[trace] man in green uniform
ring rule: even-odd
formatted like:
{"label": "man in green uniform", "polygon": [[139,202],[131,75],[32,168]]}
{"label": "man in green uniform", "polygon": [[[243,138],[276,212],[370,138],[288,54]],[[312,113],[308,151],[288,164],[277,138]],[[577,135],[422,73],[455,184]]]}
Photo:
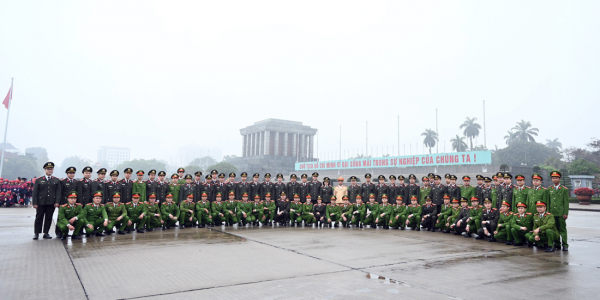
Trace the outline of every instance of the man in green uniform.
{"label": "man in green uniform", "polygon": [[247,193],[243,193],[241,201],[235,201],[235,191],[229,191],[228,197],[227,201],[223,203],[224,207],[223,206],[223,211],[225,214],[225,226],[236,224],[243,220],[242,217],[245,219],[245,216],[242,216],[242,210],[239,206],[243,203],[247,203],[249,198]]}
{"label": "man in green uniform", "polygon": [[379,209],[379,205],[375,200],[375,195],[373,194],[369,194],[369,202],[366,204],[367,212],[364,222],[364,225],[370,225],[371,228],[376,229],[376,225],[374,221],[377,217]]}
{"label": "man in green uniform", "polygon": [[183,230],[186,226],[189,227],[194,227],[197,221],[195,210],[196,204],[193,202],[194,196],[193,194],[188,194],[186,199],[180,203],[179,210],[180,210],[179,221],[179,228]]}
{"label": "man in green uniform", "polygon": [[463,184],[460,188],[461,192],[461,196],[466,198],[469,199],[469,206],[473,205],[470,201],[471,198],[476,197],[476,191],[475,187],[471,186],[470,183],[471,178],[466,175],[462,177],[463,183]]}
{"label": "man in green uniform", "polygon": [[[416,196],[411,196],[411,204],[407,207],[405,212],[406,218],[405,224],[413,230],[420,231],[420,227],[421,215],[422,209],[420,204],[418,204],[418,200]],[[425,199],[427,200],[428,199],[433,199],[430,197]]]}
{"label": "man in green uniform", "polygon": [[390,224],[389,226],[395,229],[405,230],[405,219],[406,217],[405,212],[407,207],[404,202],[403,198],[401,195],[397,195],[396,198],[396,203],[394,206],[394,210],[389,222]]}
{"label": "man in green uniform", "polygon": [[[177,176],[178,182],[176,182],[180,185],[186,184],[185,183],[184,175],[185,173],[185,169],[180,167],[177,171],[178,177]],[[176,199],[180,199],[178,198],[173,198]]]}
{"label": "man in green uniform", "polygon": [[[341,206],[341,211],[340,220],[342,223],[342,227],[345,227],[350,228],[350,222],[354,208],[353,204],[349,204],[349,197],[345,194],[342,198],[344,202]],[[387,196],[386,194],[386,198],[387,200]]]}
{"label": "man in green uniform", "polygon": [[461,235],[466,229],[467,224],[468,226],[468,219],[470,214],[469,209],[468,203],[468,199],[464,197],[461,197],[460,202],[461,208],[459,214],[456,218],[453,224],[450,225],[451,230],[454,230],[454,235]]}
{"label": "man in green uniform", "polygon": [[[525,206],[528,202],[527,198],[528,196],[529,191],[529,187],[525,186],[525,178],[524,176],[519,174],[515,176],[516,181],[517,185],[514,189],[512,195],[513,199],[512,203],[518,203],[520,202],[525,204]],[[513,208],[513,213],[517,212],[518,208],[516,206],[514,207]]]}
{"label": "man in green uniform", "polygon": [[[309,194],[306,197],[306,201],[303,205],[302,210],[302,221],[303,219],[305,225],[311,225],[316,222],[315,216],[314,216],[312,200],[312,196],[313,195]],[[319,174],[315,172],[314,174],[313,172],[313,178],[314,180],[315,174]],[[319,188],[320,190],[320,185]]]}
{"label": "man in green uniform", "polygon": [[546,212],[546,204],[539,200],[536,204],[536,208],[538,212],[533,217],[533,231],[526,234],[526,236],[531,244],[535,243],[535,244],[546,248],[545,252],[554,252],[555,248],[553,247],[555,239],[557,236],[555,225],[555,221],[554,216],[550,213]]}
{"label": "man in green uniform", "polygon": [[127,211],[124,204],[120,202],[121,198],[121,194],[119,192],[115,192],[112,197],[113,202],[106,205],[105,204],[105,208],[109,222],[105,230],[107,234],[113,234],[113,227],[118,226],[118,234],[125,234],[124,230],[129,220],[127,216]]}
{"label": "man in green uniform", "polygon": [[532,176],[532,181],[533,185],[531,189],[529,189],[527,197],[527,201],[528,211],[533,214],[537,213],[536,207],[536,203],[540,201],[544,203],[550,203],[549,198],[549,194],[546,188],[542,187],[542,182],[543,178],[540,174],[534,173]]}
{"label": "man in green uniform", "polygon": [[[253,204],[249,201],[248,197],[243,197],[242,195],[242,201],[238,201],[236,209],[237,213],[236,214],[238,222],[241,222],[244,227],[248,222],[251,209],[251,204]],[[256,198],[257,194],[260,200],[260,194],[256,193],[255,196]],[[230,198],[231,200],[231,196],[230,194]]]}
{"label": "man in green uniform", "polygon": [[500,210],[499,218],[497,227],[494,233],[495,238],[502,240],[507,240],[506,245],[512,245],[514,244],[512,236],[511,228],[510,224],[511,224],[513,218],[513,214],[510,210],[510,205],[507,201],[503,201]]}
{"label": "man in green uniform", "polygon": [[556,236],[554,247],[560,250],[561,246],[560,240],[562,239],[562,251],[568,251],[566,220],[567,220],[569,211],[569,192],[568,188],[560,184],[561,173],[557,171],[553,171],[550,176],[553,183],[554,184],[548,187],[548,191],[550,202],[549,211],[554,216],[556,229],[560,236]]}
{"label": "man in green uniform", "polygon": [[168,194],[170,194],[174,197],[174,201],[178,201],[179,199],[179,194],[181,186],[181,184],[177,181],[179,181],[179,177],[177,174],[173,174],[171,177],[172,180],[168,188]]}
{"label": "man in green uniform", "polygon": [[90,237],[90,234],[94,233],[98,236],[104,236],[103,232],[105,227],[108,225],[108,218],[104,206],[101,202],[103,201],[103,195],[101,191],[98,191],[93,194],[92,203],[88,203],[83,210],[83,218],[85,224],[86,236]]}
{"label": "man in green uniform", "polygon": [[384,229],[389,229],[389,222],[392,216],[394,211],[394,207],[392,205],[388,203],[388,198],[387,194],[383,194],[381,197],[382,204],[379,207],[378,215],[376,217],[375,222],[376,226],[383,226]]}
{"label": "man in green uniform", "polygon": [[[419,203],[420,205],[424,205],[425,203],[425,198],[431,194],[430,179],[429,177],[425,176],[423,178],[422,176],[423,187],[420,188],[420,194]],[[411,196],[413,195],[409,195],[409,197]],[[410,199],[406,199],[407,201]]]}
{"label": "man in green uniform", "polygon": [[263,209],[261,221],[263,224],[267,224],[271,227],[273,222],[275,212],[276,210],[276,206],[275,202],[271,200],[271,193],[266,193],[265,195],[265,199],[263,205]]}
{"label": "man in green uniform", "polygon": [[84,224],[85,219],[83,215],[83,209],[81,203],[76,203],[78,196],[76,192],[72,192],[67,195],[67,203],[61,206],[59,210],[58,216],[58,220],[56,225],[59,229],[62,234],[61,236],[61,240],[65,240],[68,236],[69,230],[73,230],[72,239],[81,239],[81,236],[79,235],[80,231]]}
{"label": "man in green uniform", "polygon": [[[327,205],[326,213],[327,217],[327,223],[332,227],[340,227],[338,226],[340,225],[336,224],[339,219],[339,215],[341,214],[340,209],[337,205],[336,202],[336,197],[332,195],[330,200],[331,200],[329,205]],[[373,201],[375,198],[374,193],[373,196]]]}
{"label": "man in green uniform", "polygon": [[362,201],[362,197],[360,194],[355,197],[356,203],[354,204],[354,208],[352,214],[351,220],[351,224],[360,228],[363,228],[363,224],[366,214],[366,207],[364,203]]}
{"label": "man in green uniform", "polygon": [[458,199],[454,198],[451,202],[452,202],[452,210],[446,222],[447,230],[443,232],[446,233],[450,233],[451,227],[457,219],[459,217],[461,209],[460,208],[460,202]]}
{"label": "man in green uniform", "polygon": [[141,202],[144,202],[146,198],[146,182],[143,181],[144,174],[145,174],[143,170],[139,170],[136,172],[137,178],[137,180],[133,182],[132,189],[132,194],[136,193],[140,195]]}
{"label": "man in green uniform", "polygon": [[222,223],[227,221],[227,220],[225,216],[225,207],[223,203],[221,202],[222,196],[221,192],[217,192],[215,196],[215,201],[212,203],[211,208],[211,212],[213,221],[215,225],[220,226],[224,224]]}
{"label": "man in green uniform", "polygon": [[438,214],[438,218],[436,222],[436,228],[445,233],[449,233],[449,226],[447,226],[448,220],[448,219],[452,213],[452,206],[450,203],[450,198],[448,197],[449,198],[444,198],[444,203],[439,209]]}
{"label": "man in green uniform", "polygon": [[293,197],[293,202],[291,203],[290,210],[290,217],[291,225],[298,224],[296,223],[302,224],[302,213],[303,209],[302,204],[300,201],[300,195],[298,194],[294,194]]}
{"label": "man in green uniform", "polygon": [[152,231],[156,228],[160,228],[164,222],[162,218],[160,207],[156,201],[157,197],[155,193],[151,193],[148,197],[148,202],[145,204],[147,213],[147,220],[146,224],[147,228],[147,231]]}
{"label": "man in green uniform", "polygon": [[467,234],[464,236],[467,238],[471,238],[473,233],[475,235],[480,228],[481,224],[481,214],[483,210],[483,206],[479,204],[479,199],[476,197],[471,197],[471,204],[472,204],[469,208],[469,213],[470,213],[466,230]]}
{"label": "man in green uniform", "polygon": [[511,222],[511,234],[515,242],[513,246],[522,246],[524,245],[523,241],[526,241],[526,234],[532,231],[533,221],[532,214],[527,212],[527,206],[525,202],[518,202],[516,206],[518,210],[516,214],[515,213]]}
{"label": "man in green uniform", "polygon": [[146,223],[147,219],[147,214],[146,207],[144,203],[139,201],[142,196],[138,193],[134,193],[132,196],[132,202],[130,202],[125,205],[127,212],[128,219],[126,230],[127,233],[130,233],[135,224],[136,229],[138,233],[144,233],[144,227]]}
{"label": "man in green uniform", "polygon": [[163,229],[170,229],[171,226],[175,226],[178,220],[180,213],[179,207],[178,207],[177,203],[173,202],[174,195],[170,193],[166,195],[166,201],[161,206],[161,212],[162,220],[164,221],[163,225]]}
{"label": "man in green uniform", "polygon": [[201,196],[201,200],[196,203],[196,208],[195,208],[197,216],[198,226],[200,228],[205,228],[203,227],[208,226],[212,225],[212,216],[210,211],[211,209],[211,205],[209,201],[208,200],[208,195],[206,192],[202,192]]}
{"label": "man in green uniform", "polygon": [[261,200],[261,196],[259,195],[255,195],[254,200],[254,202],[249,204],[249,211],[247,219],[248,224],[259,226],[259,220],[263,219],[262,218],[263,210],[263,205],[260,200]]}

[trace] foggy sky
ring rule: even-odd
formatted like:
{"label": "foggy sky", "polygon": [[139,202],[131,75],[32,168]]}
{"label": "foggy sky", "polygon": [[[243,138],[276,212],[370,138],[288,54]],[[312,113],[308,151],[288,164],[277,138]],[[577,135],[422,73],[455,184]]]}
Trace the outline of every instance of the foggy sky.
{"label": "foggy sky", "polygon": [[[378,155],[397,150],[397,115],[401,122],[400,145],[411,145],[419,144],[419,153],[423,153],[421,133],[427,128],[435,129],[435,111],[437,107],[441,151],[451,152],[450,139],[463,132],[457,127],[468,117],[476,117],[483,126],[482,100],[486,100],[487,147],[505,147],[504,135],[522,118],[541,130],[537,141],[559,138],[564,147],[585,146],[591,138],[600,136],[591,122],[597,114],[600,91],[600,28],[599,1],[313,1],[127,1],[77,2],[7,0],[0,2],[0,93],[2,100],[9,88],[11,76],[15,78],[13,105],[10,113],[8,141],[21,150],[39,145],[48,149],[50,159],[59,165],[65,157],[76,155],[95,161],[98,146],[132,147],[132,158],[167,158],[181,146],[194,143],[223,150],[223,154],[241,155],[242,139],[239,129],[268,118],[295,120],[318,129],[318,156],[339,150],[339,128],[342,124],[342,150],[365,152],[365,122],[369,121],[369,147]],[[4,131],[6,109],[0,109],[0,130]],[[483,131],[476,142],[483,145]]]}

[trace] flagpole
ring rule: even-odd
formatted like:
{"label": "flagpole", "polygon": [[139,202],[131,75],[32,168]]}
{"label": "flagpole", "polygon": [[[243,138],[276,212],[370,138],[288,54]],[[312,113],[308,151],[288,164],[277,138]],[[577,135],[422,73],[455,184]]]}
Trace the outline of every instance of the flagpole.
{"label": "flagpole", "polygon": [[4,139],[0,164],[0,178],[2,175],[3,165],[4,161],[4,157],[6,145],[6,141],[8,122],[10,109],[11,105],[10,105],[12,98],[13,86],[13,82],[14,78],[11,78],[11,85],[9,95],[7,113],[7,117],[6,121]]}

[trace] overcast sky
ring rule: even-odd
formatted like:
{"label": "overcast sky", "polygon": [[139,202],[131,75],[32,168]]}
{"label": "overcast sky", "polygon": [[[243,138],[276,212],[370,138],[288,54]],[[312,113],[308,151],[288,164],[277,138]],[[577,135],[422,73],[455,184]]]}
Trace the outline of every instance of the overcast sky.
{"label": "overcast sky", "polygon": [[[486,100],[487,147],[504,147],[504,135],[520,119],[528,120],[541,131],[537,141],[557,138],[566,146],[583,146],[600,133],[592,122],[598,116],[600,85],[600,1],[158,1],[33,1],[5,0],[0,3],[0,92],[3,100],[14,76],[14,95],[7,140],[21,150],[37,146],[47,147],[50,159],[58,163],[71,154],[94,160],[99,146],[132,147],[132,158],[168,158],[169,153],[191,142],[222,149],[224,154],[241,155],[242,137],[238,130],[266,118],[295,120],[318,129],[319,154],[339,150],[339,128],[342,124],[342,149],[365,151],[365,123],[369,121],[369,146],[378,156],[397,147],[397,115],[401,122],[400,144],[418,146],[423,153],[421,133],[427,128],[435,129],[435,112],[438,108],[440,150],[452,151],[449,140],[461,132],[458,127],[468,117],[475,117],[483,124],[482,100]],[[0,129],[4,129],[6,109],[0,109]],[[482,132],[477,144],[484,144]]]}

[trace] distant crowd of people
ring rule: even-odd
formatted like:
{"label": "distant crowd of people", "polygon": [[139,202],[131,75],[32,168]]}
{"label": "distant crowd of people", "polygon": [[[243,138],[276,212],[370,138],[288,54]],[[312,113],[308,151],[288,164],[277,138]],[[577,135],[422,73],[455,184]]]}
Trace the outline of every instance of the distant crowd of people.
{"label": "distant crowd of people", "polygon": [[7,207],[30,206],[31,200],[33,189],[33,182],[24,178],[19,177],[15,180],[11,180],[0,178],[0,207]]}

